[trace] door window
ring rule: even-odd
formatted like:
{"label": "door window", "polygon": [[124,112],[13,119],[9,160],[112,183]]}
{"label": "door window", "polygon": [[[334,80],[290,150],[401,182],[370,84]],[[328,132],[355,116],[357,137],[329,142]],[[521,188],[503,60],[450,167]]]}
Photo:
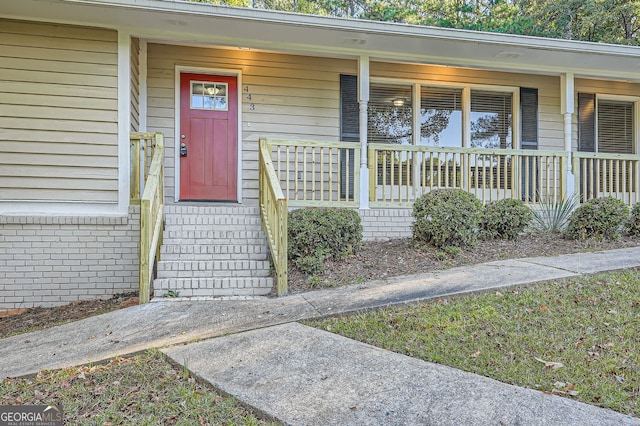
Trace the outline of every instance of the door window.
{"label": "door window", "polygon": [[191,109],[201,109],[208,110],[227,111],[228,107],[228,88],[226,83],[191,81]]}

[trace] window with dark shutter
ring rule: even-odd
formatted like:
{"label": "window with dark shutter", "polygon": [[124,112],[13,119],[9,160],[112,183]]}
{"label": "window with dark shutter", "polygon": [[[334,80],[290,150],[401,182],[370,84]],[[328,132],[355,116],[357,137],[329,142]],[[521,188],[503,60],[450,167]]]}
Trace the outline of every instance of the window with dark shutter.
{"label": "window with dark shutter", "polygon": [[342,141],[353,142],[359,141],[359,105],[357,96],[358,92],[358,85],[357,76],[353,75],[340,75],[340,121],[341,125],[340,130],[340,138]]}
{"label": "window with dark shutter", "polygon": [[534,88],[521,88],[520,91],[521,127],[521,149],[538,149],[538,89]]}
{"label": "window with dark shutter", "polygon": [[634,102],[613,100],[599,100],[597,106],[598,152],[606,153],[633,154],[634,125],[633,121],[634,111]]}
{"label": "window with dark shutter", "polygon": [[579,122],[578,135],[578,151],[587,152],[596,152],[595,129],[596,118],[595,111],[595,94],[579,93],[578,96],[578,118]]}
{"label": "window with dark shutter", "polygon": [[[521,131],[521,141],[520,145],[521,149],[534,150],[538,150],[538,89],[532,88],[520,88],[520,95]],[[535,196],[539,191],[538,184],[539,180],[540,166],[538,158],[534,157],[523,157],[521,160],[521,170],[529,175],[528,179],[523,179],[521,183],[522,187],[523,201],[532,202]]]}
{"label": "window with dark shutter", "polygon": [[[340,140],[346,142],[359,142],[359,114],[358,91],[358,83],[357,76],[353,75],[340,75]],[[354,158],[354,150],[350,149],[340,149],[340,197],[344,200],[354,200],[354,173],[355,169]]]}

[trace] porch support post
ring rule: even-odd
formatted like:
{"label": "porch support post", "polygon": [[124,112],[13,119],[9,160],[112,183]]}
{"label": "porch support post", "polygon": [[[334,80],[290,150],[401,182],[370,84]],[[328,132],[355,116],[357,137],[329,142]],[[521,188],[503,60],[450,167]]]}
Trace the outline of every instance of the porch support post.
{"label": "porch support post", "polygon": [[564,188],[566,197],[572,197],[575,192],[575,177],[572,168],[572,126],[573,115],[575,111],[574,98],[575,98],[574,79],[573,73],[565,73],[560,76],[561,80],[561,112],[564,117],[564,148],[567,153],[567,163],[564,171],[566,174],[566,187]]}
{"label": "porch support post", "polygon": [[360,56],[358,63],[358,91],[359,113],[359,136],[361,145],[360,166],[360,180],[359,184],[360,194],[360,209],[369,209],[369,176],[368,161],[367,132],[368,110],[370,75],[369,56]]}

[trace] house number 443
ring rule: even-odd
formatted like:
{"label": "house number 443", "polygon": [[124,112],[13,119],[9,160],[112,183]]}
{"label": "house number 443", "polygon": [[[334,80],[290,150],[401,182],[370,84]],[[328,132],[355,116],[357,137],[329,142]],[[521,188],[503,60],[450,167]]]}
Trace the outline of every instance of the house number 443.
{"label": "house number 443", "polygon": [[[252,96],[249,92],[249,86],[244,86],[243,92],[247,93],[246,98],[248,101],[252,100]],[[253,103],[249,104],[249,109],[250,111],[254,111],[255,109],[255,105],[256,104]]]}

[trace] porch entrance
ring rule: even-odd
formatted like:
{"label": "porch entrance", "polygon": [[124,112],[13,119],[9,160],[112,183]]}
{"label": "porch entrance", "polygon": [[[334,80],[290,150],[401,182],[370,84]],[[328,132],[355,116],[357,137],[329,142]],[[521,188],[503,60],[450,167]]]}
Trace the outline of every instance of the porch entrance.
{"label": "porch entrance", "polygon": [[237,81],[236,76],[184,73],[180,74],[180,107],[181,105],[179,150],[180,162],[180,199],[186,201],[237,201],[238,140]]}

